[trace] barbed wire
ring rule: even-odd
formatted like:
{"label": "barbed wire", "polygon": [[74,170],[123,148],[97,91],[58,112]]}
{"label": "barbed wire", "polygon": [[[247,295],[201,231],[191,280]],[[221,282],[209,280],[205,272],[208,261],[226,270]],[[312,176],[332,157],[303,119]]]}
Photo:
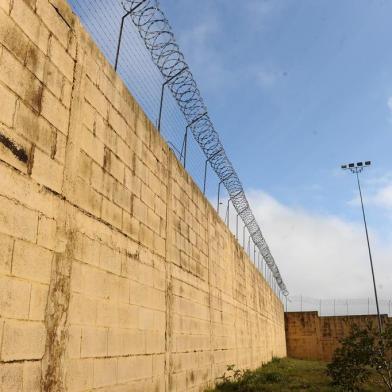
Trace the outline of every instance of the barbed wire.
{"label": "barbed wire", "polygon": [[227,190],[234,207],[246,226],[254,243],[257,247],[271,271],[280,289],[285,296],[289,294],[273,257],[249,204],[238,176],[226,153],[211,119],[196,82],[180,48],[176,41],[169,22],[164,13],[160,8],[157,0],[123,0],[122,4],[126,13],[130,16],[151,55],[153,61],[160,71],[164,80],[164,84],[168,87],[182,112],[193,135],[203,151],[210,165]]}

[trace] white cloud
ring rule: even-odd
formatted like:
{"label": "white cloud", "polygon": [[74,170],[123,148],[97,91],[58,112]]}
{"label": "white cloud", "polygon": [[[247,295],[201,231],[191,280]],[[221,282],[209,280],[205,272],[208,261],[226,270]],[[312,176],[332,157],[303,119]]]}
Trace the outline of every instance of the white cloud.
{"label": "white cloud", "polygon": [[221,30],[219,18],[215,11],[210,7],[210,13],[206,14],[200,19],[199,23],[186,30],[182,31],[178,36],[181,48],[184,52],[186,60],[194,74],[196,80],[202,82],[203,87],[203,91],[207,89],[211,91],[221,92],[221,88],[228,85],[230,81],[235,80],[230,64],[226,63],[224,53],[222,53],[221,48],[216,46],[215,42],[218,42],[222,39],[216,37],[221,35]]}
{"label": "white cloud", "polygon": [[388,102],[387,100],[387,105],[389,109],[391,112],[392,114],[392,97],[389,97]]}
{"label": "white cloud", "polygon": [[387,102],[387,106],[389,110],[389,120],[392,124],[392,96],[388,98]]}
{"label": "white cloud", "polygon": [[376,194],[374,195],[372,199],[372,203],[384,208],[391,209],[392,209],[392,184],[390,184],[378,190]]}
{"label": "white cloud", "polygon": [[[247,195],[253,211],[260,225],[289,290],[291,295],[300,294],[316,298],[372,298],[373,292],[368,255],[364,231],[362,224],[356,224],[333,215],[318,215],[304,209],[286,206],[262,191],[249,191]],[[390,244],[382,243],[375,231],[371,229],[370,237],[380,298],[392,298],[392,273],[391,262],[392,248]],[[231,221],[233,230],[235,220],[234,215]]]}

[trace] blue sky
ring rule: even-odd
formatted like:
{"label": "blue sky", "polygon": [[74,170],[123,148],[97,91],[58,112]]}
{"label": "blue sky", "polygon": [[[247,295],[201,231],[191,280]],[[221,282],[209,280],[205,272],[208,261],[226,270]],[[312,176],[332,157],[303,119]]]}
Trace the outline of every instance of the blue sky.
{"label": "blue sky", "polygon": [[340,164],[351,160],[373,159],[374,166],[365,177],[377,177],[385,175],[391,169],[392,117],[387,102],[392,93],[392,25],[390,21],[392,6],[390,1],[343,0],[335,1],[250,0],[242,2],[200,0],[196,2],[167,0],[160,3],[168,15],[179,42],[192,68],[225,145],[246,187],[261,188],[291,205],[304,205],[316,211],[342,214],[356,220],[356,211],[350,212],[345,203],[353,197],[353,180],[339,172]]}
{"label": "blue sky", "polygon": [[[392,156],[390,152],[392,144],[392,1],[386,0],[244,0],[240,2],[227,0],[161,0],[160,5],[167,15],[179,44],[198,84],[216,128],[247,192],[251,204],[291,294],[328,298],[337,297],[348,298],[373,296],[361,214],[354,176],[340,170],[340,164],[361,160],[372,160],[373,166],[362,174],[362,178],[380,296],[392,299]],[[160,94],[159,76],[131,27],[127,25],[119,72],[154,122]],[[80,17],[88,26],[110,60],[114,58],[115,40],[122,11],[116,2],[70,0],[74,7],[88,11]],[[183,125],[177,114],[171,117],[180,130],[172,137],[182,141]],[[215,199],[212,185],[208,190],[210,199]],[[107,14],[112,16],[113,23],[107,23]]]}
{"label": "blue sky", "polygon": [[[392,296],[391,266],[392,254],[390,245],[392,224],[392,53],[391,49],[392,39],[392,1],[352,0],[278,0],[214,1],[168,0],[161,2],[204,96],[217,129],[246,189],[253,192],[251,200],[256,210],[260,209],[259,222],[276,257],[289,288],[315,296],[371,296],[371,287],[366,284],[368,270],[360,210],[354,176],[340,170],[340,164],[360,160],[373,160],[373,166],[361,175],[372,239],[382,294],[386,297]],[[317,247],[335,246],[332,257],[340,259],[328,262],[338,275],[341,267],[343,274],[364,274],[360,280],[335,290],[333,273],[325,283],[319,274],[316,287],[326,286],[318,293],[300,279],[300,273],[291,280],[288,256],[290,252],[274,239],[283,228],[288,217],[281,217],[281,227],[271,228],[267,217],[266,197],[291,213],[296,213],[313,220],[304,224],[308,238],[293,236],[292,241],[305,241],[303,246],[316,247],[314,260],[307,260],[301,273],[305,275],[324,261],[321,254],[317,261]],[[356,232],[355,238],[337,243],[327,229],[331,219]],[[322,237],[314,238],[308,228],[317,223],[322,229]],[[364,253],[353,256],[353,247]],[[349,258],[347,268],[341,265]],[[340,232],[332,224],[331,231]]]}

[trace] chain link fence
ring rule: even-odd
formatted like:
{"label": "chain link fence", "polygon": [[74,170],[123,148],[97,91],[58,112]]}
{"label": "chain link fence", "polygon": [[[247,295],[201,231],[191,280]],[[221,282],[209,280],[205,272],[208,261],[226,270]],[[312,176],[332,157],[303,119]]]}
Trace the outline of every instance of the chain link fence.
{"label": "chain link fence", "polygon": [[[350,298],[344,299],[320,299],[300,295],[296,296],[285,297],[285,311],[288,312],[313,311],[318,311],[320,316],[335,316],[358,315],[368,315],[377,314],[376,304],[374,298],[364,298],[354,299]],[[392,314],[392,300],[388,299],[379,299],[380,314],[388,314],[391,318]]]}

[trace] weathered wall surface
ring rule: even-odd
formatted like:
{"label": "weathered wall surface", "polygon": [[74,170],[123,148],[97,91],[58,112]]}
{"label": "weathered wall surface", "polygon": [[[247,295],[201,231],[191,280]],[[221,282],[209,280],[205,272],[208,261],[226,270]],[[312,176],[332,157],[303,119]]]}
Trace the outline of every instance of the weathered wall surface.
{"label": "weathered wall surface", "polygon": [[231,234],[160,137],[111,67],[82,28],[66,3],[59,0],[0,0],[0,381],[0,391],[172,391],[201,390],[223,372],[228,364],[252,368],[277,356],[286,355],[283,307]]}
{"label": "weathered wall surface", "polygon": [[[377,315],[339,316],[319,317],[317,311],[313,312],[289,312],[285,313],[285,322],[287,351],[287,355],[292,358],[316,360],[331,361],[334,351],[340,346],[339,341],[344,337],[348,335],[353,324],[365,327],[370,322],[377,327]],[[391,319],[384,315],[382,317],[383,323],[391,322]]]}

